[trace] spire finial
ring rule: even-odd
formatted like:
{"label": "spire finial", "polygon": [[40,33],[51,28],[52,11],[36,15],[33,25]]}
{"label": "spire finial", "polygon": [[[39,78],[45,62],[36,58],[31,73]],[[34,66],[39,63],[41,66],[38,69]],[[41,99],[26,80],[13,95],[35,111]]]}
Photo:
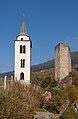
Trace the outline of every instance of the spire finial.
{"label": "spire finial", "polygon": [[23,21],[25,18],[25,13],[23,11]]}

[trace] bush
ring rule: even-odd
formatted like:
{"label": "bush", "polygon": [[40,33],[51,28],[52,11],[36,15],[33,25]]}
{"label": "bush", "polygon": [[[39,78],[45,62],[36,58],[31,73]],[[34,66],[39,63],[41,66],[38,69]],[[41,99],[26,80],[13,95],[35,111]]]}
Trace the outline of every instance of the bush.
{"label": "bush", "polygon": [[56,87],[58,84],[59,83],[55,80],[54,80],[50,83],[50,87]]}
{"label": "bush", "polygon": [[75,87],[74,85],[70,85],[66,87],[66,91],[67,93],[71,104],[75,102],[77,99],[78,101],[78,91]]}
{"label": "bush", "polygon": [[72,110],[69,106],[66,111],[60,116],[60,119],[73,119]]}
{"label": "bush", "polygon": [[54,80],[52,81],[51,82],[47,88],[47,90],[51,92],[52,93],[53,92],[53,88],[57,86],[58,84],[58,82]]}
{"label": "bush", "polygon": [[50,83],[51,82],[51,78],[50,77],[46,77],[48,78],[43,79],[40,84],[40,85],[42,88],[46,88]]}
{"label": "bush", "polygon": [[72,84],[76,86],[74,87],[78,87],[78,71],[74,70],[68,75],[72,77]]}
{"label": "bush", "polygon": [[58,107],[57,103],[53,102],[53,100],[50,100],[44,104],[44,108],[48,111],[54,113],[58,113],[59,115],[60,110],[59,109],[59,105]]}
{"label": "bush", "polygon": [[60,119],[69,119],[69,115],[66,113],[64,113],[61,117],[60,115]]}

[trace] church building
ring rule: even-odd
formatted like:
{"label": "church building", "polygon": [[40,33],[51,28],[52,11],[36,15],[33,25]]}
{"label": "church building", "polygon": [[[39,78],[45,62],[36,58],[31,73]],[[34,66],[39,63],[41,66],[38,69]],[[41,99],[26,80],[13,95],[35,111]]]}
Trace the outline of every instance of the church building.
{"label": "church building", "polygon": [[32,46],[31,45],[30,37],[28,36],[27,31],[25,20],[23,20],[22,25],[20,30],[20,34],[16,37],[15,44],[15,77],[14,75],[15,80],[19,81],[18,80],[24,81],[29,84],[30,82],[30,50]]}

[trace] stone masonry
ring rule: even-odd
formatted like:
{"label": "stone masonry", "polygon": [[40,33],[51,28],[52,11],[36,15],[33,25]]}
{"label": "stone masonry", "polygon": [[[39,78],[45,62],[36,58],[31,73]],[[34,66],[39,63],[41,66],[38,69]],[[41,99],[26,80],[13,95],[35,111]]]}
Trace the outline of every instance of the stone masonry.
{"label": "stone masonry", "polygon": [[58,43],[55,48],[55,80],[59,82],[61,82],[61,80],[65,78],[69,73],[70,71],[71,73],[71,51],[68,45],[63,43]]}

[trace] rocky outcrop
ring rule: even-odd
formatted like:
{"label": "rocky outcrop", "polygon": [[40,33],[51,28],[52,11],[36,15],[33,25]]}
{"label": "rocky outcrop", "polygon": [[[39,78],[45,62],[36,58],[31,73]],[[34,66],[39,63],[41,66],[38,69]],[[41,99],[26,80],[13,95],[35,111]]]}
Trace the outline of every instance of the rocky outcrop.
{"label": "rocky outcrop", "polygon": [[44,98],[44,101],[49,101],[47,100],[51,99],[52,95],[51,97],[51,92],[47,91],[42,95],[42,98]]}
{"label": "rocky outcrop", "polygon": [[55,114],[48,112],[36,112],[36,115],[34,115],[34,119],[60,119],[58,118],[62,115],[69,105],[69,101],[67,100],[60,108],[60,113],[59,114]]}
{"label": "rocky outcrop", "polygon": [[53,119],[53,115],[54,116],[52,113],[48,112],[36,112],[36,115],[34,115],[34,119]]}
{"label": "rocky outcrop", "polygon": [[73,108],[76,113],[78,112],[78,101],[75,101],[73,105]]}

